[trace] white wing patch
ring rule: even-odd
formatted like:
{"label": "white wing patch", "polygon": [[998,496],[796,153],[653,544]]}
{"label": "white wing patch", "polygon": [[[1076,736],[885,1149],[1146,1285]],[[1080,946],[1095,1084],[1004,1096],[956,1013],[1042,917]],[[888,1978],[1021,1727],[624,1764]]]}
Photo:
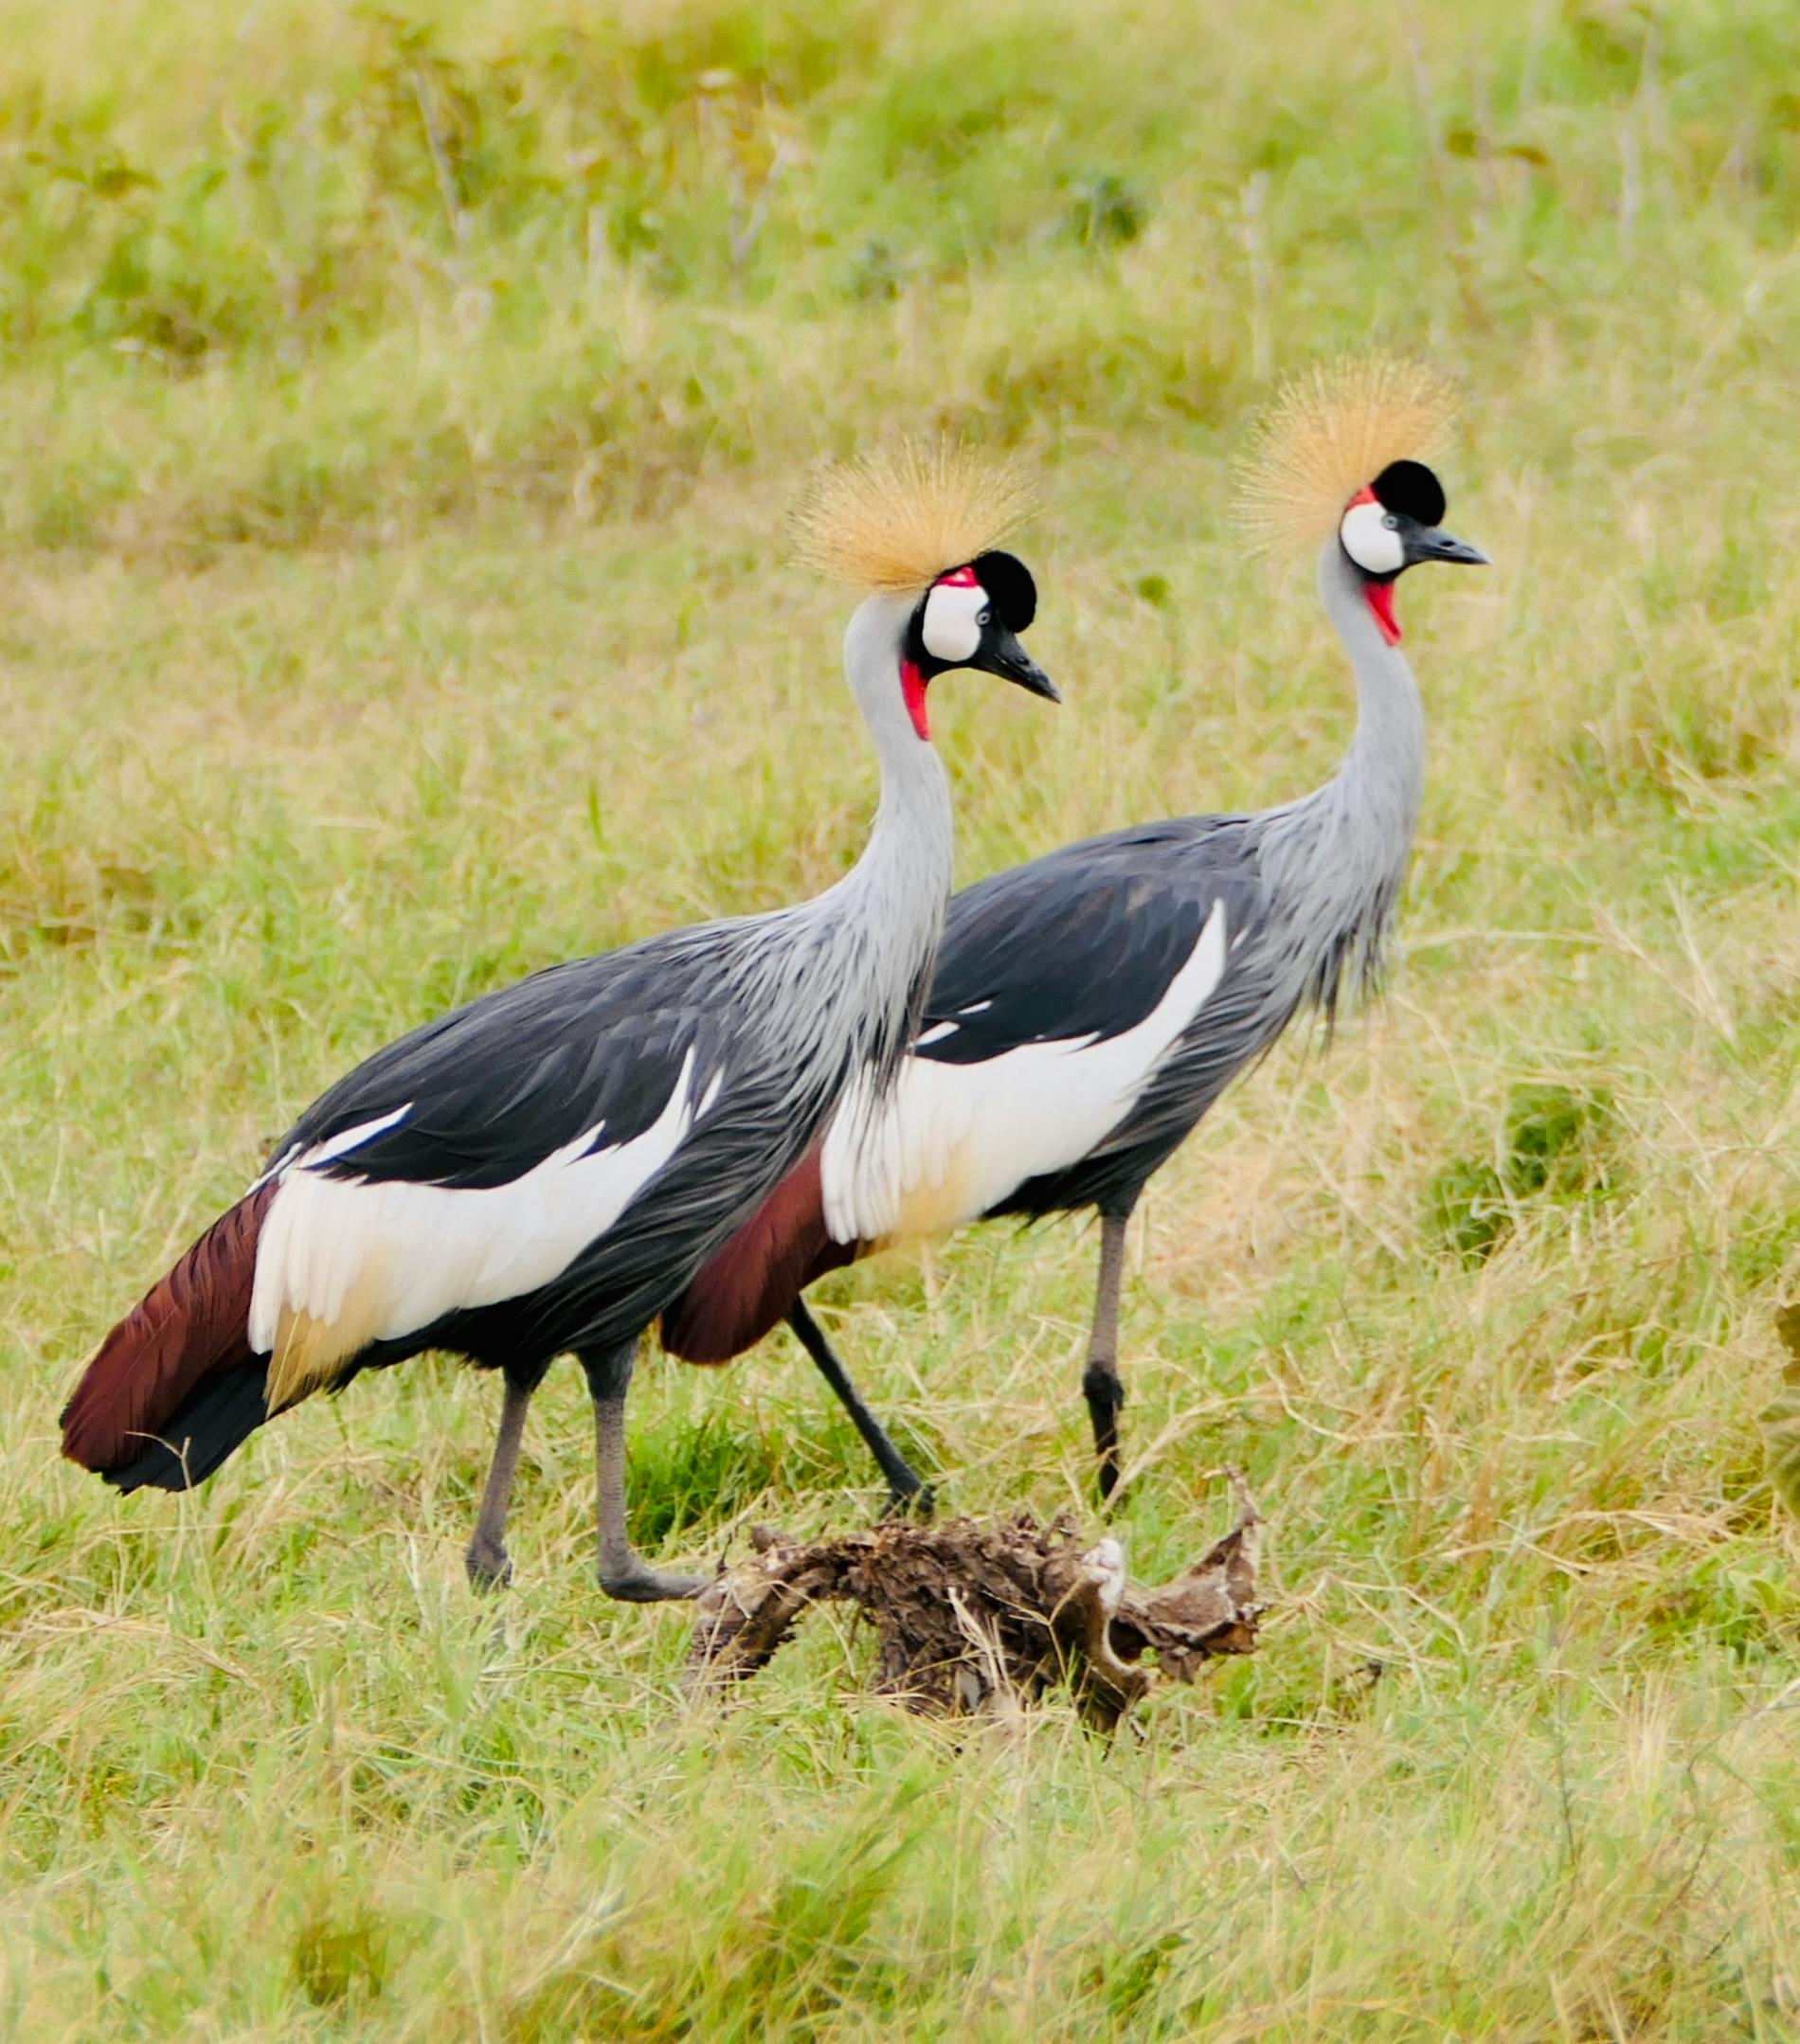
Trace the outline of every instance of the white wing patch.
{"label": "white wing patch", "polygon": [[694,1122],[715,1101],[721,1081],[716,1074],[695,1103],[691,1049],[657,1122],[627,1141],[596,1149],[603,1121],[512,1181],[493,1188],[459,1188],[326,1176],[316,1169],[399,1121],[406,1107],[328,1140],[286,1164],[261,1230],[247,1333],[253,1350],[273,1354],[268,1395],[271,1411],[304,1395],[371,1340],[404,1338],[449,1314],[520,1297],[550,1282],[615,1224],[631,1201],[675,1155]]}
{"label": "white wing patch", "polygon": [[316,1145],[302,1157],[300,1143],[292,1144],[249,1188],[252,1192],[267,1182],[281,1178],[297,1158],[304,1166],[316,1166],[345,1154],[400,1121],[411,1109],[411,1103],[407,1103],[388,1114],[347,1129]]}
{"label": "white wing patch", "polygon": [[1028,1179],[1078,1162],[1125,1118],[1161,1061],[1219,985],[1229,955],[1225,906],[1215,902],[1193,950],[1150,1014],[1127,1031],[1020,1045],[981,1063],[964,1066],[909,1056],[886,1104],[873,1103],[867,1079],[855,1085],[827,1134],[821,1158],[825,1220],[835,1241],[868,1241],[946,1230],[974,1220]]}
{"label": "white wing patch", "polygon": [[345,1155],[398,1123],[412,1109],[410,1102],[387,1114],[347,1129],[316,1145],[302,1159],[302,1168],[315,1168]]}

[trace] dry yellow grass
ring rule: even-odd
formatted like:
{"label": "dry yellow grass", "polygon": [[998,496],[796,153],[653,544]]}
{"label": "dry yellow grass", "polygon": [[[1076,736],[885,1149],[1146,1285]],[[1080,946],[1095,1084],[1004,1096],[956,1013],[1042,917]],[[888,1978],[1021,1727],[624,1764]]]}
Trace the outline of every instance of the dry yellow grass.
{"label": "dry yellow grass", "polygon": [[[1773,1310],[1800,1293],[1794,403],[1800,166],[1788,9],[1692,4],[1383,14],[1311,0],[1277,36],[1251,9],[680,7],[614,22],[446,6],[422,33],[332,10],[4,6],[0,117],[0,2036],[1713,2038],[1800,2035],[1800,1594],[1757,1420],[1781,1383]],[[840,873],[866,824],[873,780],[836,664],[844,601],[786,563],[782,520],[819,456],[944,425],[1018,451],[1042,477],[1035,647],[1069,696],[1054,718],[966,686],[934,703],[970,875],[1126,817],[1277,800],[1326,773],[1349,732],[1348,682],[1305,582],[1249,563],[1231,517],[1231,466],[1277,372],[1374,337],[1453,371],[1467,415],[1442,463],[1454,525],[1495,557],[1485,578],[1411,578],[1400,605],[1431,717],[1431,778],[1396,987],[1332,1047],[1291,1045],[1242,1088],[1153,1189],[1127,1293],[1128,1548],[1147,1575],[1185,1559],[1220,1521],[1214,1470],[1242,1461],[1274,1521],[1279,1600],[1262,1654],[1106,1752],[1056,1708],[1014,1740],[946,1736],[858,1698],[859,1643],[820,1626],[726,1716],[680,1700],[681,1619],[606,1607],[590,1583],[586,1429],[572,1371],[534,1410],[507,1599],[474,1603],[459,1561],[492,1426],[491,1387],[426,1363],[290,1415],[194,1497],[119,1499],[54,1459],[57,1400],[91,1340],[255,1168],[264,1142],[348,1062],[420,1017],[538,964],[687,918],[785,901]],[[1059,1230],[987,1233],[834,1281],[823,1305],[870,1390],[961,1508],[1088,1508],[1078,1379],[1092,1245]],[[715,1553],[758,1517],[818,1531],[873,1502],[858,1445],[779,1342],[726,1375],[647,1371],[633,1420],[640,1537],[670,1553]]]}

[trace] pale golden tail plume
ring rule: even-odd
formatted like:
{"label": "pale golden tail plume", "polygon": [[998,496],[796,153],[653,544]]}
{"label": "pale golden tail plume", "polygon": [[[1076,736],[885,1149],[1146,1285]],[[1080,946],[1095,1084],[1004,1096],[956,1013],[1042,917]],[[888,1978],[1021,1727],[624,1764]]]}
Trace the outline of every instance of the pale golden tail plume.
{"label": "pale golden tail plume", "polygon": [[305,1311],[284,1306],[279,1316],[267,1380],[266,1400],[270,1417],[336,1382],[344,1363],[376,1340],[392,1304],[396,1256],[391,1242],[377,1237],[365,1241],[357,1272],[329,1321]]}

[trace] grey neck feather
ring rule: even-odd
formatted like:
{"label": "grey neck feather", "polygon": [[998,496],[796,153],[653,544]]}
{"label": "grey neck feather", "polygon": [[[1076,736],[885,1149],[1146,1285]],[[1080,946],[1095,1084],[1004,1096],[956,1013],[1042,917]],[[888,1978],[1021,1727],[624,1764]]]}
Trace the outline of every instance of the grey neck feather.
{"label": "grey neck feather", "polygon": [[1294,927],[1296,959],[1304,979],[1301,995],[1333,1009],[1345,979],[1363,981],[1377,976],[1416,827],[1424,784],[1425,729],[1419,692],[1406,657],[1383,638],[1363,593],[1362,580],[1334,533],[1319,558],[1317,581],[1322,601],[1350,657],[1358,682],[1359,712],[1355,740],[1335,776],[1312,794],[1266,815],[1259,852],[1272,892]]}
{"label": "grey neck feather", "polygon": [[907,596],[880,595],[868,599],[852,617],[845,634],[846,673],[873,742],[881,770],[881,797],[868,845],[849,875],[823,899],[872,905],[880,902],[937,903],[936,913],[919,913],[906,920],[934,930],[941,924],[943,903],[947,900],[953,867],[953,820],[946,776],[934,745],[919,737],[907,708],[901,683],[901,668],[914,601]]}
{"label": "grey neck feather", "polygon": [[873,1064],[883,1087],[897,1067],[941,934],[953,874],[953,821],[947,780],[934,745],[918,736],[906,708],[900,671],[914,600],[904,596],[877,595],[861,603],[846,628],[846,674],[873,741],[882,772],[879,805],[865,849],[849,874],[822,894],[775,920],[785,928],[788,970],[795,976],[791,1012],[811,1019],[815,1045],[828,1062],[844,1056],[853,1067]]}

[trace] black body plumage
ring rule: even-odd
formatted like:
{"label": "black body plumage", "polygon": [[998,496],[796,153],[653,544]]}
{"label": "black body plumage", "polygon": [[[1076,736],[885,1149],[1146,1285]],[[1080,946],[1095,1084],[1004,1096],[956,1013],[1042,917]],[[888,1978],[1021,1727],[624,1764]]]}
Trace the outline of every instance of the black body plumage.
{"label": "black body plumage", "polygon": [[[843,1086],[852,1049],[891,1067],[904,1042],[904,1023],[845,1048],[836,1064],[797,1063],[775,1011],[734,999],[746,964],[728,941],[730,924],[652,939],[619,952],[555,966],[418,1028],[378,1051],[328,1090],[273,1148],[270,1170],[405,1107],[403,1119],[315,1170],[340,1181],[477,1191],[509,1186],[586,1135],[590,1152],[630,1141],[652,1127],[679,1084],[697,1101],[713,1096],[683,1146],[656,1179],[654,1198],[635,1199],[602,1238],[547,1283],[520,1296],[443,1316],[400,1338],[370,1343],[342,1364],[330,1388],[434,1347],[452,1351],[533,1389],[559,1353],[605,1350],[644,1327],[801,1156]],[[207,1379],[170,1422],[166,1434],[185,1454],[155,1442],[107,1479],[126,1490],[147,1483],[178,1489],[199,1480],[265,1415],[266,1356]]]}

